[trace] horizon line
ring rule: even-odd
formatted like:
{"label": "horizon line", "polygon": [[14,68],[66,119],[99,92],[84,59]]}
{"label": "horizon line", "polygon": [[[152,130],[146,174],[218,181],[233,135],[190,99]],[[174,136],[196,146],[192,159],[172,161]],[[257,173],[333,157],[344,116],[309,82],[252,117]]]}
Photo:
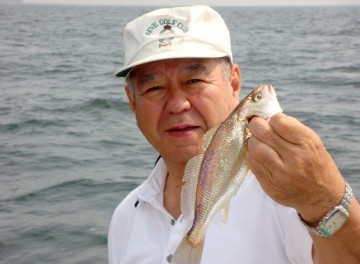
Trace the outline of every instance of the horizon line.
{"label": "horizon line", "polygon": [[[233,6],[240,7],[326,7],[347,6],[360,6],[360,3],[353,3],[349,4],[343,3],[336,4],[332,3],[326,4],[254,4],[236,4],[230,3],[232,4],[212,4],[208,6],[227,7],[235,7]],[[153,4],[135,4],[117,3],[119,4],[113,3],[57,3],[51,2],[47,3],[31,2],[22,2],[18,3],[9,3],[10,4],[33,5],[55,5],[78,6],[121,6],[136,7],[140,6],[149,7],[155,6],[160,8],[161,6],[166,7],[178,6],[180,5],[175,5]],[[3,3],[8,4],[8,2]],[[2,3],[0,0],[0,4]]]}

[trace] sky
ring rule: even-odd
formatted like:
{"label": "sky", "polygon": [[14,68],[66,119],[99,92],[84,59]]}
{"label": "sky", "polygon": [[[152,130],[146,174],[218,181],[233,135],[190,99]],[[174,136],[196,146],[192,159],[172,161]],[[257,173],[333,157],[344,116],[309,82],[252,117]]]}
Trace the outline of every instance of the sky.
{"label": "sky", "polygon": [[301,5],[299,6],[310,5],[360,5],[360,0],[196,0],[174,0],[170,1],[158,0],[94,0],[23,0],[22,3],[29,4],[64,4],[71,5],[69,4],[86,5],[143,5],[147,6],[151,5],[166,6],[181,6],[199,4],[204,4],[212,6],[238,5],[243,6],[257,6],[261,5],[265,6],[274,5],[276,6],[280,5],[293,6]]}

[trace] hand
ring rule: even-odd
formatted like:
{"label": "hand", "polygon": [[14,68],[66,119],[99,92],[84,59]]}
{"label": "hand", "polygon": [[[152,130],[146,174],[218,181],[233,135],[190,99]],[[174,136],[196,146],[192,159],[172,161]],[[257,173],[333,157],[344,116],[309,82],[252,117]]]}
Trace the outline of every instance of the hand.
{"label": "hand", "polygon": [[275,114],[268,122],[257,116],[250,121],[249,128],[252,135],[248,142],[248,149],[246,161],[250,169],[254,173],[263,189],[273,200],[285,206],[292,207],[298,210],[304,220],[309,224],[316,225],[323,216],[340,202],[343,196],[345,188],[344,180],[339,171],[335,163],[327,151],[318,135],[312,130],[295,119],[284,114]]}

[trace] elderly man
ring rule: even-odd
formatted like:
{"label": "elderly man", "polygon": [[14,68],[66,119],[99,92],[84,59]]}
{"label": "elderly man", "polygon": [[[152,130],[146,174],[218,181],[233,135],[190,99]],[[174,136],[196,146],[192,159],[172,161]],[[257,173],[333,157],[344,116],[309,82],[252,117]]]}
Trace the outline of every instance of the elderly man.
{"label": "elderly man", "polygon": [[[181,215],[180,200],[184,169],[187,161],[201,151],[203,135],[211,128],[223,121],[239,102],[240,82],[240,67],[233,63],[229,32],[223,20],[217,12],[207,6],[193,6],[154,10],[132,21],[124,28],[125,66],[116,72],[116,76],[126,78],[127,83],[125,88],[131,109],[135,115],[138,126],[148,141],[160,153],[161,158],[145,182],[129,194],[115,210],[109,232],[109,262],[114,264],[137,263],[170,263],[173,255],[192,224]],[[259,117],[253,118],[248,126],[253,136],[249,139],[246,161],[252,172],[248,175],[235,196],[231,199],[228,219],[225,225],[218,215],[214,217],[207,231],[201,263],[339,263],[360,263],[360,207],[351,190],[319,138],[312,130],[291,117],[278,113],[267,122]]]}

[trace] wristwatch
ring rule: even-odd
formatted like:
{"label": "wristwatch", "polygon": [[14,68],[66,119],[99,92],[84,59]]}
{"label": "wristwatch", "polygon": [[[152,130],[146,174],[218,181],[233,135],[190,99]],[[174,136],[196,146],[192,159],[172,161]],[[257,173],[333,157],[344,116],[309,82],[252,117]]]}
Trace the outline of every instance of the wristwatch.
{"label": "wristwatch", "polygon": [[322,237],[330,237],[336,232],[344,225],[347,220],[349,216],[349,212],[348,211],[350,206],[353,193],[351,188],[345,180],[345,192],[342,200],[339,205],[336,206],[331,210],[322,218],[317,227],[312,227],[305,223],[298,211],[297,213],[299,218],[301,222],[305,225],[309,232],[310,232]]}

